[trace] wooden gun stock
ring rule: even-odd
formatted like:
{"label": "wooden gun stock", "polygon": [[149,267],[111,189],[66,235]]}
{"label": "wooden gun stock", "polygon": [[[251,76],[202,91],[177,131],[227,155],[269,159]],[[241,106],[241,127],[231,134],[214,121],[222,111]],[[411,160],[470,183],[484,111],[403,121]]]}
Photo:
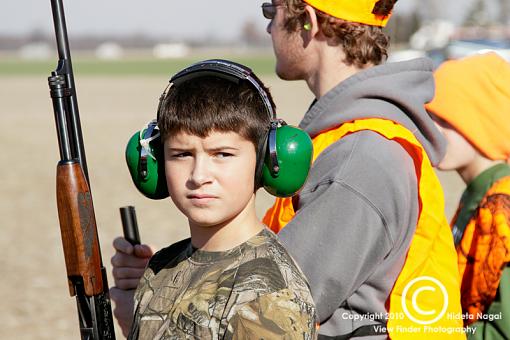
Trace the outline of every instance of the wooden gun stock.
{"label": "wooden gun stock", "polygon": [[107,284],[106,271],[102,264],[96,224],[91,194],[84,174],[79,162],[75,160],[61,160],[57,166],[57,203],[70,295],[76,297],[80,326],[81,338],[85,340],[94,340],[98,339],[111,340],[115,339],[110,303]]}
{"label": "wooden gun stock", "polygon": [[85,294],[90,297],[103,292],[103,282],[101,270],[101,258],[96,223],[91,194],[80,164],[75,160],[73,161],[60,161],[57,167],[57,204],[63,245],[70,292],[71,296],[77,295],[74,286],[77,279],[82,278]]}

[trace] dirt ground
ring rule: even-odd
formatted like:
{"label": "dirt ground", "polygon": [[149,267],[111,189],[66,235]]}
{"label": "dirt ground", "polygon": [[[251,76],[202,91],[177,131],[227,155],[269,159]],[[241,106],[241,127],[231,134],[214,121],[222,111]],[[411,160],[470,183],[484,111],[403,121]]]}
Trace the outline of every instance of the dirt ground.
{"label": "dirt ground", "polygon": [[[4,254],[0,259],[3,276],[0,280],[1,320],[0,339],[79,339],[77,314],[74,299],[69,296],[55,198],[55,169],[59,156],[51,101],[49,97],[46,77],[0,77],[0,168],[0,227],[0,246]],[[158,98],[167,81],[166,77],[120,77],[116,78],[85,77],[76,79],[84,139],[103,260],[110,276],[111,241],[122,232],[118,208],[125,205],[136,205],[142,241],[161,247],[186,237],[188,233],[186,221],[169,200],[153,202],[143,198],[132,185],[124,161],[124,148],[129,137],[146,122],[154,117]],[[311,100],[311,95],[302,83],[282,81],[274,77],[265,77],[264,81],[270,86],[279,107],[279,115],[295,125]],[[446,193],[446,212],[451,216],[462,189],[462,183],[454,173],[439,175]],[[268,195],[260,191],[258,197],[258,212],[260,217],[272,200]],[[123,338],[117,328],[117,338]]]}

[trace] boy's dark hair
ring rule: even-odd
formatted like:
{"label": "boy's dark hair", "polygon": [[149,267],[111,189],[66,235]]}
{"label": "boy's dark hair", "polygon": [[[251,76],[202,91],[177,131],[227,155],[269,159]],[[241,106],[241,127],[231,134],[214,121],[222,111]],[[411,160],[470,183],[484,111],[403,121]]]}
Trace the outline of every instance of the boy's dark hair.
{"label": "boy's dark hair", "polygon": [[[341,45],[345,54],[345,60],[342,61],[349,65],[354,65],[361,68],[371,64],[377,65],[383,62],[387,57],[387,51],[389,44],[389,39],[383,32],[381,27],[373,26],[365,24],[351,22],[333,17],[315,8],[322,33],[333,43],[337,45]],[[302,0],[284,0],[286,11],[286,17],[284,25],[285,29],[289,32],[294,32],[302,28],[306,20],[305,7],[307,4]],[[397,0],[379,0],[375,5],[372,13],[383,16],[388,16]]]}
{"label": "boy's dark hair", "polygon": [[[205,138],[211,132],[228,132],[232,131],[238,133],[244,138],[252,142],[257,152],[269,129],[270,123],[270,118],[262,99],[260,95],[251,83],[241,79],[238,84],[228,80],[212,76],[205,76],[188,80],[176,86],[172,86],[160,109],[158,120],[158,125],[163,140],[176,133],[183,132]],[[269,91],[264,88],[269,96]],[[273,98],[269,97],[271,103]]]}

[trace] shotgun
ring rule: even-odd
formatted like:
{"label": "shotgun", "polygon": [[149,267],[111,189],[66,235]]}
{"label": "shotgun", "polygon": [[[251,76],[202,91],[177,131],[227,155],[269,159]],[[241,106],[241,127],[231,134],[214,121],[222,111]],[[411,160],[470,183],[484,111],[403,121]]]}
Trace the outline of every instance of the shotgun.
{"label": "shotgun", "polygon": [[57,205],[70,294],[76,297],[81,339],[86,340],[114,340],[115,336],[106,273],[102,261],[90,188],[75,87],[62,0],[51,0],[51,4],[59,58],[56,70],[52,72],[48,80],[53,107],[60,155],[56,173],[56,187]]}

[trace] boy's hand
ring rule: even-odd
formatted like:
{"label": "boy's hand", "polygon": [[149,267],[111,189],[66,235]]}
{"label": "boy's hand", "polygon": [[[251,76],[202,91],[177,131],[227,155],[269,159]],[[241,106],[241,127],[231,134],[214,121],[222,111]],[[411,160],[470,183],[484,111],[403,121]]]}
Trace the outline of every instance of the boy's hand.
{"label": "boy's hand", "polygon": [[149,245],[139,245],[133,246],[124,237],[117,237],[113,242],[113,246],[116,252],[111,258],[112,270],[115,285],[117,288],[125,290],[136,289],[137,286],[150,258],[154,254],[154,250]]}
{"label": "boy's hand", "polygon": [[115,287],[111,287],[109,292],[111,300],[116,304],[113,313],[122,331],[123,335],[127,337],[132,324],[134,304],[134,292],[143,274],[149,260],[154,253],[154,249],[147,245],[139,245],[133,246],[124,237],[118,237],[113,241],[113,246],[116,251],[111,259],[112,271]]}

